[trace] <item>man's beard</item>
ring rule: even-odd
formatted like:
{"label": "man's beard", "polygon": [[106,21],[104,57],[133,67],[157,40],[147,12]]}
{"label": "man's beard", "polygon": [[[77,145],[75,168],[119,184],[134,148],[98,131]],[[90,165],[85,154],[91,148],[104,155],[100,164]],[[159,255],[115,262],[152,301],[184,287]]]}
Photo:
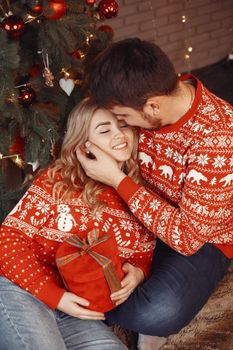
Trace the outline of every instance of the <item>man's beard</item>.
{"label": "man's beard", "polygon": [[150,124],[150,127],[147,128],[150,129],[159,130],[162,126],[161,120],[160,119],[151,117],[149,114],[142,112],[142,118]]}

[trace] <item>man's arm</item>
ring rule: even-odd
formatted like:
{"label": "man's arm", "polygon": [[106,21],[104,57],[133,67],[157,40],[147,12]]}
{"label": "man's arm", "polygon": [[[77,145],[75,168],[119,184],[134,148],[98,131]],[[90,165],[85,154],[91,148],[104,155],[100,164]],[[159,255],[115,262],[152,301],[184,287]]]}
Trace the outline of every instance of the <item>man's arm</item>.
{"label": "man's arm", "polygon": [[[84,169],[88,169],[88,175],[116,188],[119,194],[128,205],[133,213],[143,225],[175,250],[185,255],[191,255],[201,248],[205,243],[228,244],[233,244],[233,235],[228,233],[233,230],[231,207],[233,185],[231,181],[227,181],[233,174],[233,162],[232,160],[233,148],[232,144],[221,149],[221,155],[218,154],[219,150],[215,146],[214,139],[221,137],[221,130],[215,135],[211,135],[200,147],[195,149],[195,158],[207,152],[209,158],[207,167],[194,161],[190,163],[186,171],[186,177],[180,202],[175,206],[171,204],[157,194],[149,191],[144,187],[136,184],[122,172],[117,167],[116,163],[107,155],[93,145],[88,149],[96,155],[97,160],[82,163]],[[81,158],[77,155],[80,161],[82,162]]]}
{"label": "man's arm", "polygon": [[93,144],[88,141],[86,145],[87,150],[94,154],[96,159],[89,159],[86,153],[79,148],[76,149],[76,155],[82,166],[87,175],[88,176],[95,180],[110,186],[117,188],[120,183],[126,176],[126,174],[120,170],[118,164],[113,158]]}
{"label": "man's arm", "polygon": [[[219,130],[190,149],[189,160],[186,170],[180,201],[173,205],[157,194],[149,191],[143,187],[138,187],[128,176],[121,182],[117,189],[119,195],[123,198],[130,208],[133,213],[147,228],[175,250],[185,255],[190,255],[196,252],[207,242],[222,245],[226,244],[233,245],[233,228],[232,205],[233,181],[233,150],[232,137],[229,131],[227,137],[223,131]],[[216,147],[217,141],[222,139],[227,141],[222,143],[220,147]]]}

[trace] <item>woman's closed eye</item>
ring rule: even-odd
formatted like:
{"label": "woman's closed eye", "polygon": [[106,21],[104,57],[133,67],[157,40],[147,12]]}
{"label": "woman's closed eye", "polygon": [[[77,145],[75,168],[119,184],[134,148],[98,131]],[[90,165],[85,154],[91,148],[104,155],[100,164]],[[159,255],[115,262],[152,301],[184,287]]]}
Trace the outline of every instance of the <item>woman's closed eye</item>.
{"label": "woman's closed eye", "polygon": [[107,130],[102,130],[98,132],[101,134],[105,134],[109,132],[110,130],[108,128]]}

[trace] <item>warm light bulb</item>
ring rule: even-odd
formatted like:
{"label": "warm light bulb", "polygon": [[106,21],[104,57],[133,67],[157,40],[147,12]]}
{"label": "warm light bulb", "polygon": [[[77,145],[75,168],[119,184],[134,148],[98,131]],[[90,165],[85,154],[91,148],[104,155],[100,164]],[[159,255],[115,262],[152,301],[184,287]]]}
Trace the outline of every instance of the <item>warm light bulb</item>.
{"label": "warm light bulb", "polygon": [[29,23],[35,20],[36,18],[37,17],[30,15],[32,14],[27,14],[25,23]]}
{"label": "warm light bulb", "polygon": [[189,48],[188,46],[188,52],[192,52],[193,50],[194,49],[190,46]]}
{"label": "warm light bulb", "polygon": [[79,52],[80,58],[81,60],[85,58],[85,53],[80,50],[78,50]]}
{"label": "warm light bulb", "polygon": [[24,160],[23,162],[22,158],[19,157],[19,155],[16,155],[16,159],[14,160],[15,164],[17,164],[18,167],[23,168],[24,164]]}
{"label": "warm light bulb", "polygon": [[87,36],[86,40],[86,44],[89,45],[90,39],[92,39],[94,36],[95,35],[91,34]]}
{"label": "warm light bulb", "polygon": [[185,23],[187,19],[185,15],[182,15],[181,21],[183,22],[181,23]]}
{"label": "warm light bulb", "polygon": [[64,73],[64,78],[66,79],[70,77],[70,73],[64,68],[62,68],[61,73]]}

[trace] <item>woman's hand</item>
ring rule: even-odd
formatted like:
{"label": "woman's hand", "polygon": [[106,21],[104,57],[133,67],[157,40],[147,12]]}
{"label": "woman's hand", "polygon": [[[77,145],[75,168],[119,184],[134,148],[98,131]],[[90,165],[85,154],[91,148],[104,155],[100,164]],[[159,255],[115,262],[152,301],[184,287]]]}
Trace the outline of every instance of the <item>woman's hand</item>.
{"label": "woman's hand", "polygon": [[126,301],[130,295],[136,288],[136,287],[144,281],[144,275],[143,271],[139,268],[134,266],[129,263],[125,263],[122,268],[126,275],[122,281],[121,280],[122,289],[110,295],[113,302],[117,305],[119,305]]}
{"label": "woman's hand", "polygon": [[99,312],[92,311],[85,308],[89,305],[89,302],[85,299],[78,296],[74,294],[69,292],[65,292],[60,300],[59,305],[58,303],[57,309],[71,316],[76,317],[80,319],[87,320],[104,320],[105,318],[104,314]]}

